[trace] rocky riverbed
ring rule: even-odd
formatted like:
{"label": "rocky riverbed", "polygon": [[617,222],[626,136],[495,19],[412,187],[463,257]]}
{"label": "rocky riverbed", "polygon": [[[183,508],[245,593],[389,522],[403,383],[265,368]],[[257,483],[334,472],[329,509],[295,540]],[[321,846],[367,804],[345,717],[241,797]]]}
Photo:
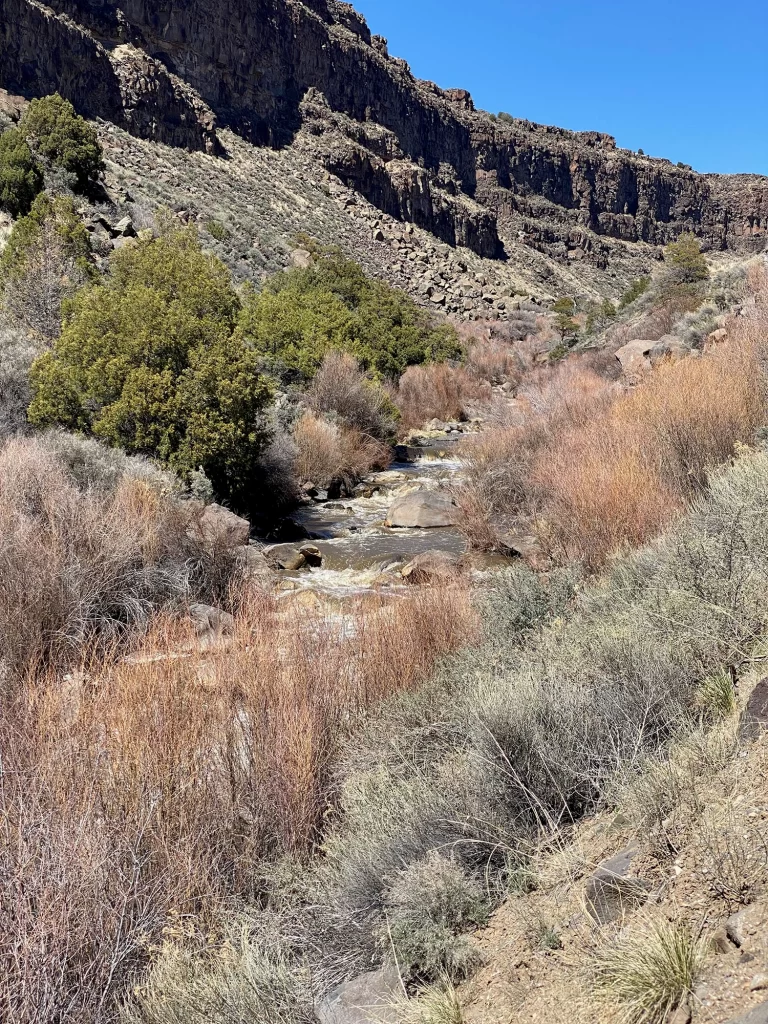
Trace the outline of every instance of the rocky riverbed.
{"label": "rocky riverbed", "polygon": [[[307,591],[339,597],[401,586],[446,574],[464,560],[468,543],[460,528],[460,513],[451,490],[461,478],[461,463],[455,450],[461,434],[456,425],[447,424],[443,430],[433,430],[397,447],[390,468],[370,475],[355,488],[354,497],[329,501],[324,494],[308,502],[293,515],[292,523],[303,540],[266,546],[265,556],[278,575],[277,588],[282,591]],[[491,557],[480,560],[478,567],[508,563],[506,559]]]}

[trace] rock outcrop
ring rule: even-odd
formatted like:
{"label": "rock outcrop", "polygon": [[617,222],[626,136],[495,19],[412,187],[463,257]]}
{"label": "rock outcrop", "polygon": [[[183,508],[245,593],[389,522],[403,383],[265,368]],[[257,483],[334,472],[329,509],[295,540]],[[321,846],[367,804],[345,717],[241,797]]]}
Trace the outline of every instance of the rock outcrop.
{"label": "rock outcrop", "polygon": [[277,147],[292,146],[299,133],[310,134],[326,169],[389,216],[420,226],[450,245],[462,245],[487,258],[502,258],[520,244],[577,269],[580,262],[604,268],[612,253],[608,239],[657,246],[691,229],[712,249],[763,250],[768,239],[768,179],[749,175],[700,175],[685,167],[617,148],[613,137],[596,132],[576,133],[476,110],[468,93],[415,79],[405,61],[389,56],[385,40],[371,34],[364,20],[350,5],[334,0],[53,0],[47,8],[35,0],[0,0],[0,87],[29,96],[59,90],[88,116],[106,118],[142,137],[194,149],[216,151],[216,122],[254,143]]}

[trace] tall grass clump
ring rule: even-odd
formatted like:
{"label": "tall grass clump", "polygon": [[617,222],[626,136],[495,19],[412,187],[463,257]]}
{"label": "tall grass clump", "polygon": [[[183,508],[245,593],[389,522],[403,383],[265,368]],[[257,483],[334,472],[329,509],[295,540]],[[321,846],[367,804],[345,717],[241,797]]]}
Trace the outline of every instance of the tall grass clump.
{"label": "tall grass clump", "polygon": [[619,1004],[626,1024],[663,1024],[669,1016],[692,992],[705,964],[707,956],[707,942],[685,923],[661,921],[649,924],[645,929],[631,931],[610,944],[606,943],[594,959],[596,989],[610,1000]]}
{"label": "tall grass clump", "polygon": [[144,983],[136,988],[120,1015],[121,1024],[241,1024],[245,1020],[257,1021],[261,1024],[311,1024],[315,1021],[309,979],[286,960],[277,947],[258,934],[254,935],[248,921],[244,919],[229,926],[229,933],[212,946],[195,949],[182,942],[165,940]]}
{"label": "tall grass clump", "polygon": [[416,428],[424,425],[434,418],[443,421],[465,420],[469,403],[487,397],[485,386],[463,367],[455,367],[447,363],[433,363],[423,366],[410,366],[401,377],[395,396],[395,402],[401,414],[401,424],[403,428]]}

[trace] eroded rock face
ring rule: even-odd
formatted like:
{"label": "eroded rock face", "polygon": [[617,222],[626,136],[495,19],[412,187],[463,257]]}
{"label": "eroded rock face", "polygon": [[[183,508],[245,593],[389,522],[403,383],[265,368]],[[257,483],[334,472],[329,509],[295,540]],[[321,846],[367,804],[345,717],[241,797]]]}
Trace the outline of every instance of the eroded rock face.
{"label": "eroded rock face", "polygon": [[314,135],[325,167],[389,215],[422,226],[452,245],[463,245],[486,257],[503,256],[505,240],[515,240],[565,263],[582,260],[602,268],[611,256],[601,237],[660,246],[684,230],[694,230],[711,248],[764,249],[768,235],[768,179],[749,175],[707,175],[617,148],[613,137],[596,132],[574,133],[513,118],[498,120],[476,109],[468,92],[414,79],[405,61],[389,56],[385,41],[371,35],[364,19],[349,4],[325,0],[51,0],[52,11],[31,0],[0,0],[0,87],[30,95],[60,90],[86,114],[116,121],[138,134],[176,145],[213,150],[215,146],[215,119],[253,142],[279,147],[292,143],[301,129]]}

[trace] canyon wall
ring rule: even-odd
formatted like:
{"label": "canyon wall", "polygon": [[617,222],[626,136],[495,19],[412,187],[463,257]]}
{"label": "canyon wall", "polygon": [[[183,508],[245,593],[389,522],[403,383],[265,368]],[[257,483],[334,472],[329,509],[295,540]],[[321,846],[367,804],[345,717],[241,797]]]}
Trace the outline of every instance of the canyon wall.
{"label": "canyon wall", "polygon": [[114,121],[138,135],[173,145],[215,152],[217,122],[259,145],[289,147],[299,131],[312,133],[323,165],[385,212],[424,227],[448,243],[466,245],[485,257],[504,257],[504,239],[515,237],[554,256],[590,255],[593,235],[660,245],[691,229],[712,249],[762,250],[768,238],[768,179],[757,176],[701,175],[681,166],[618,149],[610,136],[595,132],[576,133],[476,111],[468,93],[416,80],[403,60],[389,56],[385,39],[375,36],[350,5],[333,0],[54,0],[46,7],[34,0],[0,0],[0,87],[34,96],[59,89],[86,115]]}

